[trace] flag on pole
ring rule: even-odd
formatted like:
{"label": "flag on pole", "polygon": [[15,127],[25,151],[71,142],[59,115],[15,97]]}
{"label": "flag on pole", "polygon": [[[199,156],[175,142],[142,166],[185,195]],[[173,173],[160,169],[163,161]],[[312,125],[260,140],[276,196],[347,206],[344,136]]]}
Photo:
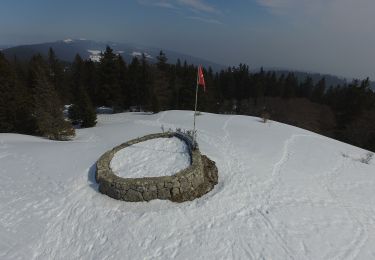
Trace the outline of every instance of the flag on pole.
{"label": "flag on pole", "polygon": [[203,66],[199,65],[198,70],[197,77],[196,92],[195,103],[195,107],[193,119],[193,149],[197,148],[196,147],[196,121],[197,109],[198,91],[198,86],[203,86],[204,91],[205,93],[206,89],[204,77],[202,67]]}
{"label": "flag on pole", "polygon": [[202,67],[203,66],[199,65],[198,70],[197,85],[203,86],[204,91],[205,93],[206,89],[204,77]]}

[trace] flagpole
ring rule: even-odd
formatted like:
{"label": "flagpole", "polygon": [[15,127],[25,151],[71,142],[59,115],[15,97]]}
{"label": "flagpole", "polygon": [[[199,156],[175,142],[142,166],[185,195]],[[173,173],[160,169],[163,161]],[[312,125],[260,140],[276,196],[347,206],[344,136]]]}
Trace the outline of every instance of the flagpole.
{"label": "flagpole", "polygon": [[193,126],[193,144],[195,148],[196,131],[195,133],[196,129],[196,114],[197,106],[198,90],[198,80],[199,74],[198,76],[199,66],[198,68],[197,75],[196,88],[195,105],[194,115]]}

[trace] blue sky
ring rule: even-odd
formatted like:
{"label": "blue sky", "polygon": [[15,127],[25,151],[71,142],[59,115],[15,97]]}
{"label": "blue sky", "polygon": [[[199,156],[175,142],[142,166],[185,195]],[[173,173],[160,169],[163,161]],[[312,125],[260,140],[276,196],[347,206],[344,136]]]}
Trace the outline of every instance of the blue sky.
{"label": "blue sky", "polygon": [[72,0],[57,1],[53,0],[2,0],[0,12],[0,44],[19,44],[52,41],[68,38],[82,38],[105,41],[131,42],[178,51],[228,65],[236,65],[241,62],[246,63],[255,68],[262,66],[294,69],[363,78],[369,76],[375,80],[375,0],[239,0],[235,1],[213,0]]}

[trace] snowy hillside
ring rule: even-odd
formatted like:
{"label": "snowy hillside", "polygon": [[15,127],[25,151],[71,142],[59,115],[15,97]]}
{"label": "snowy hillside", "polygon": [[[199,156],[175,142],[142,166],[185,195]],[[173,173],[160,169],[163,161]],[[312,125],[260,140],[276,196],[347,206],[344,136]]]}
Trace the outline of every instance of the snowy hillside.
{"label": "snowy hillside", "polygon": [[76,139],[71,142],[55,142],[35,137],[13,134],[0,134],[0,259],[356,259],[375,259],[375,159],[370,160],[368,164],[364,163],[367,151],[297,128],[274,122],[263,124],[259,118],[240,116],[205,114],[197,117],[198,137],[201,152],[215,161],[219,170],[219,183],[214,190],[203,197],[192,202],[177,204],[167,201],[152,201],[148,203],[130,203],[114,200],[98,192],[94,179],[95,163],[101,154],[122,142],[142,135],[161,131],[161,124],[166,128],[192,128],[192,111],[168,111],[153,115],[138,113],[128,113],[112,115],[99,115],[98,126],[94,128],[78,130]]}

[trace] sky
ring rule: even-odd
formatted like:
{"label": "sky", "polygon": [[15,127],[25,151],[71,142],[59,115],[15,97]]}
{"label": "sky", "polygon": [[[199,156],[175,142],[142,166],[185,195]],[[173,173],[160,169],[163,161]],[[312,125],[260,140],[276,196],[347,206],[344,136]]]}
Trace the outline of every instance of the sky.
{"label": "sky", "polygon": [[194,0],[32,0],[2,0],[0,4],[0,44],[25,44],[59,40],[67,38],[83,38],[92,40],[134,43],[176,51],[203,58],[225,65],[237,65],[244,62],[252,68],[279,68],[332,74],[349,78],[375,78],[375,0],[369,0]]}

